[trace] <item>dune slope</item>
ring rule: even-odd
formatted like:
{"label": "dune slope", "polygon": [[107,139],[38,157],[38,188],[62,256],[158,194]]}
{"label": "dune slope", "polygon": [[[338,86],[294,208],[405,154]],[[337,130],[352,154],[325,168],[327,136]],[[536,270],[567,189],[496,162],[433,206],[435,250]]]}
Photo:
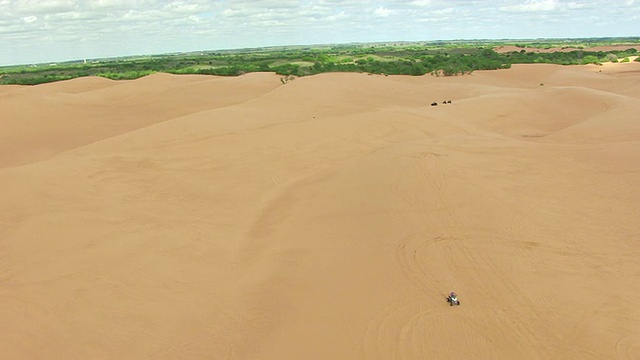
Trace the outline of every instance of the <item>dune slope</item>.
{"label": "dune slope", "polygon": [[[640,282],[638,208],[640,201],[640,106],[630,91],[640,80],[639,64],[627,63],[599,72],[595,68],[527,65],[453,78],[323,74],[282,84],[274,74],[250,74],[237,78],[156,75],[124,83],[90,78],[33,87],[13,87],[0,93],[0,201],[0,352],[5,358],[126,359],[454,359],[635,359],[640,357]],[[453,289],[460,295],[460,307],[448,307],[444,294]]]}

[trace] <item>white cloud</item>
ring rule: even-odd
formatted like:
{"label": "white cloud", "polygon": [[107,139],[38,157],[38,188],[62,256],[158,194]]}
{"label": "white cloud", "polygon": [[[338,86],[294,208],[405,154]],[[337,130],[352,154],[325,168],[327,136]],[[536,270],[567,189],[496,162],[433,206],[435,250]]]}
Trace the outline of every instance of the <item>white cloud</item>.
{"label": "white cloud", "polygon": [[242,17],[247,15],[251,12],[245,9],[236,9],[226,8],[222,13],[223,16],[228,17]]}
{"label": "white cloud", "polygon": [[568,2],[570,3],[567,3],[566,7],[571,10],[578,9],[582,9],[586,7],[586,5],[582,3],[572,2]]}
{"label": "white cloud", "polygon": [[338,14],[345,14],[344,10],[338,13],[337,13],[329,7],[315,5],[299,9],[298,13],[301,17],[306,18],[312,21],[321,20],[325,18],[329,20],[332,20],[328,18],[334,15],[337,19]]}
{"label": "white cloud", "polygon": [[343,10],[342,12],[328,16],[327,15],[326,20],[331,21],[336,21],[348,18],[349,16]]}
{"label": "white cloud", "polygon": [[451,14],[455,12],[455,9],[452,7],[448,7],[450,8],[439,9],[431,11],[430,14],[436,15],[439,16],[447,15]]}
{"label": "white cloud", "polygon": [[91,9],[128,9],[135,8],[137,4],[138,6],[142,5],[150,7],[154,5],[152,1],[140,2],[136,3],[135,1],[131,0],[85,0],[82,6]]}
{"label": "white cloud", "polygon": [[430,0],[414,0],[413,2],[412,0],[410,4],[414,6],[423,7],[431,5],[432,1]]}
{"label": "white cloud", "polygon": [[375,9],[373,13],[375,17],[387,17],[393,13],[393,12],[394,11],[384,7],[380,7],[376,9]]}
{"label": "white cloud", "polygon": [[528,0],[523,3],[514,5],[504,6],[499,8],[500,11],[521,13],[532,12],[549,12],[558,9],[559,5],[557,0]]}
{"label": "white cloud", "polygon": [[42,14],[60,12],[66,12],[74,10],[76,4],[76,0],[49,0],[45,1],[33,0],[15,0],[8,3],[11,9],[17,13]]}
{"label": "white cloud", "polygon": [[75,20],[79,19],[83,16],[80,12],[74,11],[70,11],[68,12],[58,13],[49,15],[45,15],[44,18],[46,20],[60,20],[64,21],[71,20]]}
{"label": "white cloud", "polygon": [[22,20],[26,23],[32,23],[38,20],[39,19],[35,16],[31,15],[32,16],[27,16],[22,18]]}

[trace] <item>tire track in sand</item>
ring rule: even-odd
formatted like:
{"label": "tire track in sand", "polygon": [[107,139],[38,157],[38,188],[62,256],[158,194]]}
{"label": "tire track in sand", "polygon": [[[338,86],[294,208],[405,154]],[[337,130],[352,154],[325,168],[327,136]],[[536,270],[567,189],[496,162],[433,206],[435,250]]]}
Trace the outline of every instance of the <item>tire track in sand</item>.
{"label": "tire track in sand", "polygon": [[[522,244],[509,237],[489,232],[483,229],[466,228],[462,233],[475,233],[477,241],[453,235],[455,228],[442,228],[442,235],[436,235],[429,229],[417,232],[398,241],[396,257],[404,276],[413,284],[418,295],[410,298],[398,299],[380,312],[369,324],[360,345],[360,351],[363,359],[379,359],[378,354],[393,354],[393,359],[421,359],[426,354],[433,354],[434,349],[452,349],[447,353],[438,354],[446,358],[466,355],[462,349],[481,349],[481,358],[497,358],[501,355],[492,346],[493,339],[487,338],[483,330],[488,326],[508,338],[534,339],[538,336],[527,324],[516,320],[522,318],[532,318],[536,315],[522,291],[520,285],[510,273],[517,272],[502,258],[491,255],[506,251],[508,256],[513,253],[523,251]],[[473,297],[478,302],[474,305],[457,308],[453,311],[446,303],[444,291],[448,290],[451,283],[464,294],[464,289],[473,289]],[[512,305],[506,307],[497,305],[486,308],[484,299],[490,299],[500,292],[512,293]],[[525,342],[514,346],[514,351],[524,351]]]}
{"label": "tire track in sand", "polygon": [[615,350],[618,360],[629,360],[640,359],[640,334],[635,334],[622,338],[617,341]]}
{"label": "tire track in sand", "polygon": [[[503,234],[484,228],[469,226],[458,212],[464,204],[450,195],[466,187],[477,188],[466,179],[448,179],[449,169],[441,163],[442,154],[422,152],[410,156],[416,159],[408,168],[407,172],[399,175],[391,190],[416,212],[424,224],[423,228],[397,241],[395,254],[399,268],[419,295],[398,299],[390,304],[371,320],[360,343],[360,355],[365,359],[378,359],[380,354],[392,354],[393,359],[417,359],[433,353],[434,349],[452,348],[451,352],[438,355],[446,357],[461,355],[456,349],[467,348],[483,349],[483,357],[490,358],[499,355],[483,333],[487,320],[471,316],[466,307],[459,308],[452,312],[444,301],[444,292],[452,287],[461,290],[475,286],[474,297],[491,298],[501,292],[508,292],[516,299],[522,298],[522,292],[515,276],[510,276],[515,270],[510,262],[499,254],[507,249],[507,253],[520,255],[526,248],[512,235]],[[529,326],[512,320],[522,317],[535,316],[533,312],[526,310],[528,303],[514,304],[514,308],[522,308],[514,313],[512,309],[502,310],[501,317],[510,321],[491,320],[491,326],[497,327],[500,333],[521,338],[536,338]],[[481,194],[492,203],[497,203],[489,194]],[[486,309],[485,313],[497,314],[495,309]],[[452,321],[457,324],[454,330],[448,324]],[[451,343],[443,348],[442,343]]]}

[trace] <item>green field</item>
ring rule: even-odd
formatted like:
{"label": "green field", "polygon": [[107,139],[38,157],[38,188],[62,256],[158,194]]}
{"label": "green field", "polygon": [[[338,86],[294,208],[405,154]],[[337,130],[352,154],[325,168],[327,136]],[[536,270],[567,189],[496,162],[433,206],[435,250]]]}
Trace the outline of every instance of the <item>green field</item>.
{"label": "green field", "polygon": [[[272,72],[287,76],[304,76],[328,72],[356,72],[392,75],[419,75],[450,76],[470,73],[476,70],[492,70],[509,68],[512,64],[531,63],[546,63],[566,65],[585,64],[599,64],[612,61],[629,61],[629,56],[635,56],[637,51],[634,47],[640,46],[640,37],[625,38],[560,39],[540,40],[475,40],[381,43],[276,47],[184,53],[104,59],[91,59],[53,64],[40,64],[0,67],[0,84],[21,84],[32,85],[87,76],[99,76],[115,80],[134,79],[156,72],[179,74],[202,74],[224,76],[236,76],[251,72]],[[527,52],[527,48],[576,48],[572,51],[544,53]],[[630,47],[621,51],[589,51],[589,47],[619,45]],[[515,45],[522,50],[502,54],[494,51],[495,46]]]}

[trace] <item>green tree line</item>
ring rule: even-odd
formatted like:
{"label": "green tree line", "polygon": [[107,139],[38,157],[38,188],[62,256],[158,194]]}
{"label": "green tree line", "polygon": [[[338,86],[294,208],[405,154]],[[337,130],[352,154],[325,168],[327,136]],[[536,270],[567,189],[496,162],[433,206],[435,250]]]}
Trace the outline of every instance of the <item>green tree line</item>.
{"label": "green tree line", "polygon": [[628,57],[637,55],[636,49],[632,47],[624,51],[595,52],[582,49],[558,52],[529,52],[524,49],[507,53],[498,53],[492,50],[495,44],[480,46],[476,43],[455,42],[450,44],[439,42],[435,43],[414,43],[394,45],[343,45],[312,47],[268,48],[186,54],[163,55],[124,59],[110,59],[88,62],[72,62],[54,65],[0,67],[0,84],[21,84],[32,85],[87,76],[99,76],[115,80],[134,79],[156,72],[179,74],[199,74],[223,76],[236,76],[252,72],[273,72],[285,76],[304,76],[328,72],[355,72],[392,75],[415,75],[452,76],[471,73],[477,70],[493,70],[510,68],[513,64],[543,63],[564,65],[599,64],[611,61],[628,61]]}

